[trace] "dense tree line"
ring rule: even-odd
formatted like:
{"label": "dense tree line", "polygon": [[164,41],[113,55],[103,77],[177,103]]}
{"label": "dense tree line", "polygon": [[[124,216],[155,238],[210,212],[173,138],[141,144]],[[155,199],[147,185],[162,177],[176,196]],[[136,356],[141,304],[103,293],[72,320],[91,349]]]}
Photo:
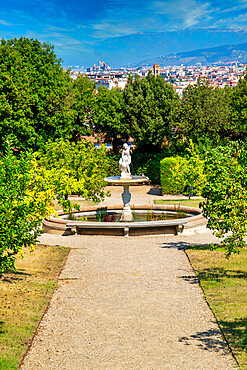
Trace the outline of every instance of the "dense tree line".
{"label": "dense tree line", "polygon": [[75,142],[82,136],[94,132],[104,134],[107,142],[111,141],[116,153],[119,146],[131,136],[140,151],[154,152],[167,151],[182,152],[190,139],[201,147],[212,147],[232,141],[240,140],[245,141],[247,130],[247,77],[241,78],[236,88],[212,88],[206,80],[201,80],[195,85],[187,88],[182,99],[177,96],[171,85],[165,83],[162,77],[155,78],[150,71],[147,77],[141,79],[138,75],[129,77],[128,82],[123,92],[118,87],[108,91],[105,87],[96,88],[95,84],[86,77],[80,76],[74,81],[70,78],[69,71],[65,72],[51,45],[27,38],[7,40],[1,39],[0,51],[0,147],[7,139],[11,139],[17,149],[24,149],[31,148],[35,150],[43,147],[47,140],[54,140],[61,137]]}

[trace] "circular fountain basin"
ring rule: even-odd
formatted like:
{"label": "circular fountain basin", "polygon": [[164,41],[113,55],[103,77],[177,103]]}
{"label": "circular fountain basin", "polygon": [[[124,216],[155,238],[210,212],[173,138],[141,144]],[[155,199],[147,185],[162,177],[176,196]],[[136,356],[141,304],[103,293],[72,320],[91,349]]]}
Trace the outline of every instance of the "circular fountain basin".
{"label": "circular fountain basin", "polygon": [[[104,235],[127,236],[150,235],[177,234],[206,225],[206,219],[201,215],[201,210],[193,207],[166,205],[155,205],[151,208],[148,204],[143,206],[131,206],[132,214],[134,214],[134,221],[124,222],[117,221],[121,214],[122,210],[121,206],[110,207],[107,211],[109,218],[116,214],[115,220],[111,222],[100,222],[96,220],[99,206],[81,207],[80,212],[73,212],[73,220],[68,220],[68,215],[62,211],[58,211],[59,218],[53,217],[43,220],[44,232],[55,233],[62,235],[70,235],[76,233],[82,235]],[[87,221],[76,220],[81,217],[88,220]],[[179,218],[183,212],[183,218]]]}

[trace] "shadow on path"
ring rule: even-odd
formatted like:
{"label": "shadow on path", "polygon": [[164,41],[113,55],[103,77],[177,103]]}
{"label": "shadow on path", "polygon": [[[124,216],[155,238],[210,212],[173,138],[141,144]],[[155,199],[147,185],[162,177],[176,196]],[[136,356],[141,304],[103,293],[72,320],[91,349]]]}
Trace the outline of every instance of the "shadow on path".
{"label": "shadow on path", "polygon": [[147,193],[147,194],[152,195],[158,196],[162,196],[161,189],[160,187],[154,187],[150,189]]}
{"label": "shadow on path", "polygon": [[194,344],[198,347],[204,350],[209,351],[220,352],[225,351],[225,355],[229,352],[226,344],[223,338],[220,337],[220,331],[215,329],[209,329],[209,330],[201,332],[199,332],[188,337],[180,337],[178,342],[182,342],[184,345],[188,346]]}
{"label": "shadow on path", "polygon": [[170,242],[166,243],[163,243],[161,247],[161,248],[165,248],[169,249],[170,248],[174,248],[179,250],[192,249],[194,248],[198,250],[206,250],[210,249],[210,245],[208,244],[201,244],[185,242]]}

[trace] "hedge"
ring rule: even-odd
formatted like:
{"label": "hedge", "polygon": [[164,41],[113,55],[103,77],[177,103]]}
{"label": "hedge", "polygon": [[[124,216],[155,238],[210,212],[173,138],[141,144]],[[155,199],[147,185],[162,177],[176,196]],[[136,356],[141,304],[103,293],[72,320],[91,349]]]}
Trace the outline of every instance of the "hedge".
{"label": "hedge", "polygon": [[172,157],[164,158],[160,163],[160,168],[161,188],[162,194],[180,194],[184,192],[186,186],[185,182],[184,173],[184,168],[187,164],[187,160],[182,157],[176,156],[178,157]]}

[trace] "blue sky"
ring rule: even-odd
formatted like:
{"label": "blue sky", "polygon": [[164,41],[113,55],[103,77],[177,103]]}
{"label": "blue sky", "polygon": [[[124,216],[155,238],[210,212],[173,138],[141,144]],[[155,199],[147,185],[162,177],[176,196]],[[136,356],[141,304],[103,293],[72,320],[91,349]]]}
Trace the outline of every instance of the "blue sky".
{"label": "blue sky", "polygon": [[[114,1],[110,0],[80,0],[52,0],[48,1],[34,0],[23,1],[19,0],[1,0],[0,7],[0,37],[6,39],[23,37],[36,38],[41,41],[47,41],[54,45],[57,56],[63,59],[65,65],[78,65],[87,67],[101,59],[107,58],[106,62],[121,65],[121,55],[130,53],[130,46],[123,43],[127,35],[138,34],[144,35],[152,33],[167,32],[179,32],[185,30],[208,29],[228,29],[235,33],[240,29],[247,30],[247,0],[222,0],[210,1],[188,0],[150,0],[146,1],[136,0],[125,1],[121,0]],[[136,52],[141,60],[147,55],[142,54],[142,46]],[[207,46],[206,36],[201,42]],[[104,49],[107,44],[108,52],[104,55]],[[133,49],[139,47],[132,44]],[[111,47],[114,55],[110,54]],[[149,45],[151,52],[153,45]],[[181,45],[181,51],[185,51]],[[161,49],[160,55],[164,54]]]}

